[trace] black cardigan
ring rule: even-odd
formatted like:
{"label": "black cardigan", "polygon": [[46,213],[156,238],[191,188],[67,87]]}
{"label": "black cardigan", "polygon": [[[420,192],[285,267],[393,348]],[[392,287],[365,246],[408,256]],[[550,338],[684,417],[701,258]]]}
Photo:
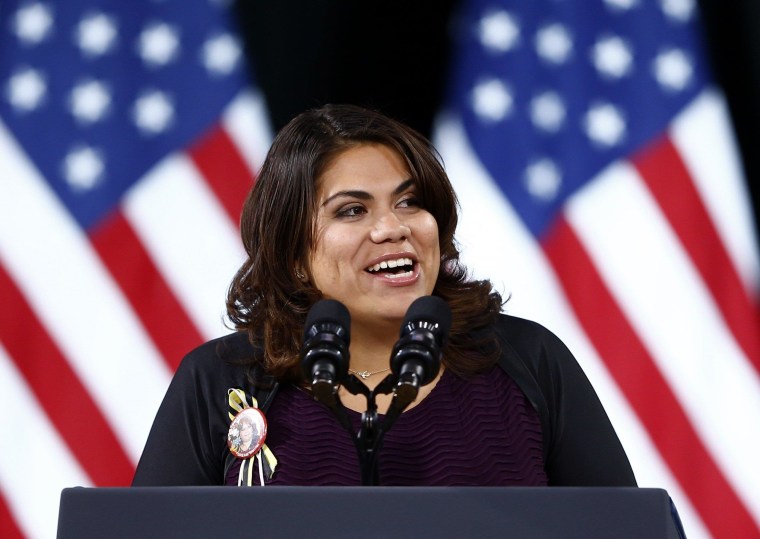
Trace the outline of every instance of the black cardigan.
{"label": "black cardigan", "polygon": [[[520,387],[539,414],[543,433],[545,467],[550,485],[577,486],[636,486],[634,475],[622,446],[594,390],[573,356],[556,336],[536,322],[500,314],[495,328],[502,347],[499,365]],[[238,387],[257,397],[259,405],[265,411],[276,396],[277,385],[265,389],[253,387],[249,374],[250,368],[242,365],[245,360],[258,354],[242,331],[206,343],[187,355],[178,369],[157,414],[133,480],[133,486],[180,485],[220,485],[224,483],[225,463],[229,455],[226,439],[229,426],[227,388]]]}

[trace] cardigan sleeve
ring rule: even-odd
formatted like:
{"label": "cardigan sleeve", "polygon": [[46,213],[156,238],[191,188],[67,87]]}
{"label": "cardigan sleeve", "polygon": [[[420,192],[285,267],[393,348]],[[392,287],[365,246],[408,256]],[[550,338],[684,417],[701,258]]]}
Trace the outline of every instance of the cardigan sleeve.
{"label": "cardigan sleeve", "polygon": [[501,316],[499,332],[502,336],[502,365],[524,391],[541,416],[545,447],[545,467],[550,485],[567,486],[636,486],[636,480],[626,454],[608,417],[595,391],[576,360],[561,340],[548,330],[537,323],[513,317]]}
{"label": "cardigan sleeve", "polygon": [[227,387],[236,387],[245,382],[244,377],[224,361],[219,349],[229,348],[230,339],[241,340],[236,335],[208,342],[193,351],[183,359],[172,380],[155,418],[133,479],[132,486],[161,486],[222,485],[224,481],[224,463],[227,453],[226,438],[229,425],[227,418]]}

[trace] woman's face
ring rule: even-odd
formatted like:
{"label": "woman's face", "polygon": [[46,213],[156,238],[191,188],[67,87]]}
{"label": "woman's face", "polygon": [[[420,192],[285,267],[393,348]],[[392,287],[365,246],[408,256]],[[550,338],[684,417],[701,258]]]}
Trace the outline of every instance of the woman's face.
{"label": "woman's face", "polygon": [[391,321],[400,323],[412,301],[421,296],[431,294],[437,279],[440,263],[440,254],[437,223],[431,214],[419,206],[415,186],[403,160],[394,150],[379,144],[367,144],[352,148],[338,155],[317,180],[316,236],[314,248],[309,257],[309,271],[314,284],[326,298],[338,300],[350,310],[353,324],[375,324]]}
{"label": "woman's face", "polygon": [[243,422],[240,426],[240,435],[242,443],[246,445],[250,443],[253,437],[253,425],[247,422]]}

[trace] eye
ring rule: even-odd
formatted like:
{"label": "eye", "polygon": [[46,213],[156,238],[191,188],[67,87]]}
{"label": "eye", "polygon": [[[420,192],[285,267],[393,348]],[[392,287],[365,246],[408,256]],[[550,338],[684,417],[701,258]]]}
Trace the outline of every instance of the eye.
{"label": "eye", "polygon": [[398,203],[398,207],[405,208],[421,208],[422,206],[421,200],[414,194],[411,193],[404,196]]}
{"label": "eye", "polygon": [[366,213],[366,209],[361,205],[357,204],[353,204],[342,207],[336,211],[336,217],[341,218],[345,218],[356,217],[362,215]]}

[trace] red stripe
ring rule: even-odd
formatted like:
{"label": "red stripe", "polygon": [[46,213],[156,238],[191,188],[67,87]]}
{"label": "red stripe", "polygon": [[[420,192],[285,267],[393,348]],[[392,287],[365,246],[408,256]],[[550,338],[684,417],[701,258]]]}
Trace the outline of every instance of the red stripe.
{"label": "red stripe", "polygon": [[711,457],[658,368],[606,287],[581,243],[566,221],[560,220],[547,237],[544,245],[546,253],[581,324],[619,386],[642,421],[658,449],[711,532],[717,537],[757,537],[760,531],[746,508]]}
{"label": "red stripe", "polygon": [[664,137],[644,149],[633,161],[649,189],[677,235],[715,300],[731,332],[744,352],[759,372],[760,366],[760,305],[750,297],[732,263],[728,253],[712,222],[678,150],[674,146],[670,139]]}
{"label": "red stripe", "polygon": [[189,150],[189,155],[224,208],[229,217],[235,224],[239,224],[243,203],[255,180],[255,177],[248,167],[241,155],[236,145],[224,129],[220,125],[212,129]]}
{"label": "red stripe", "polygon": [[24,536],[21,530],[18,526],[7,504],[5,497],[0,493],[0,537],[7,539],[23,539]]}
{"label": "red stripe", "polygon": [[[0,338],[37,401],[57,430],[75,457],[94,483],[99,486],[127,486],[131,481],[134,467],[100,410],[107,412],[107,403],[103,403],[101,409],[96,405],[60,350],[47,333],[31,308],[0,263],[0,295],[3,299],[3,307],[0,311]],[[103,350],[103,359],[107,360],[107,350]],[[122,398],[118,394],[112,398]],[[31,467],[37,463],[27,463]]]}
{"label": "red stripe", "polygon": [[90,238],[98,254],[121,289],[149,335],[173,372],[184,355],[190,350],[203,342],[201,334],[189,318],[155,265],[132,227],[121,212],[114,212],[90,231]]}

